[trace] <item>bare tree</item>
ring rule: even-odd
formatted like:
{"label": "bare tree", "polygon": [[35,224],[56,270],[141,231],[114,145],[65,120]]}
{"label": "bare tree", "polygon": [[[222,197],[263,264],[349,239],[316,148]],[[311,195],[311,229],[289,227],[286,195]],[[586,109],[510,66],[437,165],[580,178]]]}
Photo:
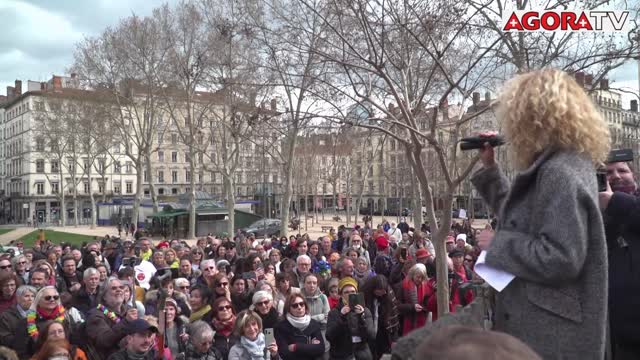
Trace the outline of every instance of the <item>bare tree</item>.
{"label": "bare tree", "polygon": [[[111,113],[109,124],[115,129],[124,147],[125,154],[130,158],[137,173],[136,190],[132,217],[137,226],[140,204],[143,194],[144,170],[151,176],[154,172],[151,157],[158,149],[167,127],[167,115],[162,113],[160,90],[162,83],[161,72],[166,60],[167,51],[161,37],[160,25],[152,17],[144,18],[133,15],[124,19],[114,28],[108,28],[97,37],[86,39],[77,45],[72,70],[80,75],[86,87],[97,89],[104,89],[108,91],[112,100],[118,105]],[[155,213],[158,209],[158,201],[153,180],[148,183]]]}

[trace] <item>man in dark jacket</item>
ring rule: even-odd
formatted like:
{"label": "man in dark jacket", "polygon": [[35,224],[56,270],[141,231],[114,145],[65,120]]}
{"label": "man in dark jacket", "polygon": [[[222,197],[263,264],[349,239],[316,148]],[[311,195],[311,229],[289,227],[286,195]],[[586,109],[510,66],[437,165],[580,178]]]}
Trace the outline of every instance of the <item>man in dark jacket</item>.
{"label": "man in dark jacket", "polygon": [[100,276],[98,271],[94,268],[89,268],[84,271],[82,280],[83,284],[80,289],[73,294],[72,303],[75,308],[82,313],[85,318],[87,318],[90,311],[97,307],[97,303],[99,279]]}
{"label": "man in dark jacket", "polygon": [[77,265],[74,258],[70,255],[66,255],[68,256],[63,257],[61,262],[62,264],[61,278],[62,278],[65,284],[66,288],[68,292],[73,293],[80,289],[82,280],[82,273],[77,270]]}
{"label": "man in dark jacket", "polygon": [[151,360],[156,359],[155,353],[153,346],[155,343],[154,339],[159,330],[156,327],[151,325],[145,320],[141,319],[137,319],[127,324],[125,331],[127,336],[125,348],[109,356],[108,360]]}
{"label": "man in dark jacket", "polygon": [[609,260],[609,309],[611,342],[614,360],[640,359],[640,334],[637,330],[637,325],[640,321],[640,311],[637,306],[640,302],[640,233],[640,193],[632,172],[628,164],[624,162],[614,162],[607,164],[607,173],[608,187],[606,191],[599,194],[601,208],[604,212],[604,217]]}
{"label": "man in dark jacket", "polygon": [[341,279],[338,286],[341,297],[340,302],[337,307],[331,310],[328,315],[326,337],[331,344],[330,351],[330,357],[337,360],[344,359],[368,360],[373,358],[372,354],[369,347],[369,341],[375,339],[376,331],[371,313],[364,303],[350,307],[349,296],[353,294],[357,294],[358,289],[358,285],[354,278],[348,278]]}

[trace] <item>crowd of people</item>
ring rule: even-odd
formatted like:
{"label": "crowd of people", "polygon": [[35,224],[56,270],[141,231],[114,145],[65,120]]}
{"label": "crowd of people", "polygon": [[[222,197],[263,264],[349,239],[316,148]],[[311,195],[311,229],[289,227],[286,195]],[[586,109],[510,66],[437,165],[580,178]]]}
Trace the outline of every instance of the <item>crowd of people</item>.
{"label": "crowd of people", "polygon": [[[363,227],[341,228],[317,239],[310,239],[308,235],[259,239],[239,233],[232,239],[207,236],[190,245],[178,239],[156,242],[143,237],[138,240],[107,236],[79,247],[41,240],[28,250],[18,241],[19,252],[0,256],[0,344],[15,351],[20,359],[49,359],[63,353],[74,359],[152,359],[160,354],[167,359],[378,359],[390,350],[396,339],[437,319],[434,249],[427,226],[415,231],[403,220],[398,224],[385,222],[374,229],[368,221]],[[451,312],[473,301],[470,285],[474,280],[473,265],[479,252],[473,245],[476,232],[466,223],[453,226],[447,242],[451,290]]]}

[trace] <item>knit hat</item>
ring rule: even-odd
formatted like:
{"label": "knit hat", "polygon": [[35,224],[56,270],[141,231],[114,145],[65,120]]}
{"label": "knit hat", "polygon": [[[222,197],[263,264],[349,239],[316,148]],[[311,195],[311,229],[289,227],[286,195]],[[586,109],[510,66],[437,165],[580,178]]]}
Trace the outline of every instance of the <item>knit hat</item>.
{"label": "knit hat", "polygon": [[467,236],[466,234],[459,234],[456,239],[456,241],[461,239],[465,241],[466,244]]}
{"label": "knit hat", "polygon": [[387,239],[383,236],[381,236],[376,239],[376,245],[378,250],[383,250],[388,248],[389,247],[389,243]]}
{"label": "knit hat", "polygon": [[268,299],[269,301],[273,301],[273,296],[270,291],[260,290],[255,293],[252,298],[252,304],[254,305],[260,302],[264,299]]}
{"label": "knit hat", "polygon": [[162,249],[169,248],[170,246],[169,242],[165,241],[163,241],[159,243],[156,247],[158,249]]}
{"label": "knit hat", "polygon": [[358,288],[358,284],[357,282],[354,278],[350,277],[345,277],[339,281],[338,286],[339,292],[342,292],[342,289],[346,286],[353,286],[356,290],[357,292]]}
{"label": "knit hat", "polygon": [[176,300],[172,298],[166,298],[165,302],[165,306],[168,305],[174,306],[174,307],[176,310],[176,314],[180,314],[181,310],[181,309],[178,305]]}
{"label": "knit hat", "polygon": [[430,255],[427,249],[421,248],[422,249],[418,249],[415,254],[416,259],[420,259],[429,257]]}

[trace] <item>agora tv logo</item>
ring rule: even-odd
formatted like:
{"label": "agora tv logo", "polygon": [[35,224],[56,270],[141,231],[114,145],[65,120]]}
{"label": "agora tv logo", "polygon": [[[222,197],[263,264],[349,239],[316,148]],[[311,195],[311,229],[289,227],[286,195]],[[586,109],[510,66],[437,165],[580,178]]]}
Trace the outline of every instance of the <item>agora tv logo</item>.
{"label": "agora tv logo", "polygon": [[545,11],[524,11],[513,11],[504,21],[503,31],[508,32],[544,32],[567,31],[587,31],[610,32],[620,32],[627,31],[627,24],[629,16],[629,11],[555,11],[551,10]]}

